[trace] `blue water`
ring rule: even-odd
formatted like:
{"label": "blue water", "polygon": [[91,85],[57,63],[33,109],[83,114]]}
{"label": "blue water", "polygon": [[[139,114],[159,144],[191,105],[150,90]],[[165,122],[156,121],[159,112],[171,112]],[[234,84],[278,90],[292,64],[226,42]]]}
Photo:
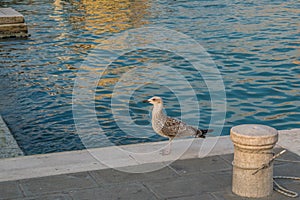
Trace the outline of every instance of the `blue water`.
{"label": "blue water", "polygon": [[[184,33],[202,45],[210,55],[221,75],[224,83],[227,102],[225,123],[222,131],[223,135],[229,134],[230,126],[247,123],[261,123],[280,129],[300,128],[300,34],[299,30],[300,2],[279,0],[273,1],[196,1],[189,0],[183,1],[124,1],[117,3],[113,1],[48,1],[44,0],[34,1],[27,0],[21,1],[1,0],[0,7],[13,7],[25,16],[31,36],[27,39],[12,39],[0,40],[0,112],[20,146],[27,155],[80,149],[86,148],[75,126],[72,109],[72,98],[74,82],[81,64],[96,46],[112,36],[136,28],[158,26]],[[206,128],[209,123],[214,127],[214,122],[210,122],[212,115],[217,113],[211,107],[209,91],[202,76],[195,70],[187,60],[173,53],[160,50],[147,49],[142,51],[133,51],[120,57],[110,65],[107,74],[103,76],[96,89],[94,105],[98,122],[103,130],[97,134],[86,135],[92,147],[101,147],[113,144],[117,145],[165,140],[152,132],[150,121],[150,106],[145,106],[141,101],[154,95],[158,95],[164,98],[168,115],[182,119],[190,113],[181,110],[179,100],[170,88],[154,83],[148,83],[134,91],[128,105],[131,118],[135,125],[145,128],[145,132],[132,135],[118,127],[118,122],[123,119],[115,118],[111,106],[112,95],[114,86],[126,70],[136,67],[154,64],[169,66],[181,72],[196,92],[197,104],[201,111],[199,126]],[[83,116],[87,130],[90,125],[89,115]],[[122,102],[117,104],[119,115],[124,107]],[[110,142],[101,139],[104,134]],[[95,68],[87,68],[83,70],[95,70]],[[103,69],[96,69],[97,73]],[[191,101],[192,106],[195,102]]]}

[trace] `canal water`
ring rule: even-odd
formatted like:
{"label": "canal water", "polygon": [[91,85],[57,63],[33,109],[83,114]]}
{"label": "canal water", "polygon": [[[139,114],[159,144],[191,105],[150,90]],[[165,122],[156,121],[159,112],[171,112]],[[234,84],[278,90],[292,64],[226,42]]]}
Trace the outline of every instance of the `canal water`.
{"label": "canal water", "polygon": [[[134,68],[143,67],[167,66],[180,72],[195,91],[196,99],[191,98],[189,107],[199,108],[200,112],[198,125],[203,128],[211,127],[223,131],[211,135],[228,135],[231,127],[239,124],[258,123],[272,126],[278,129],[300,128],[300,3],[292,0],[259,1],[183,0],[159,0],[121,1],[99,0],[94,1],[82,0],[27,0],[21,1],[1,0],[0,7],[11,7],[24,14],[31,36],[27,39],[10,39],[0,40],[0,112],[21,148],[28,155],[82,149],[86,146],[81,139],[88,141],[88,147],[99,147],[166,140],[152,132],[150,121],[151,106],[143,105],[141,101],[154,95],[164,97],[166,113],[173,117],[193,120],[188,111],[181,109],[180,100],[173,89],[181,86],[174,78],[170,88],[161,83],[150,82],[134,90],[127,104],[121,101],[116,103],[116,112],[112,109],[113,91],[115,86],[121,79],[122,75]],[[159,27],[184,34],[193,39],[207,51],[220,74],[225,87],[226,99],[226,109],[224,126],[217,125],[212,119],[212,115],[225,114],[212,108],[210,92],[203,75],[193,68],[190,62],[173,52],[156,49],[134,50],[119,57],[111,63],[97,84],[94,94],[95,100],[93,104],[97,121],[102,130],[98,132],[91,124],[93,116],[83,114],[81,121],[87,129],[91,128],[91,133],[83,136],[78,133],[74,117],[73,88],[79,72],[97,73],[105,71],[101,68],[82,65],[97,46],[104,43],[110,38],[135,28]],[[132,134],[128,128],[119,127],[126,119],[122,118],[122,111],[128,107],[131,123],[143,130]],[[184,96],[185,91],[181,89],[185,100],[190,99],[189,95]],[[126,83],[130,84],[130,79]]]}

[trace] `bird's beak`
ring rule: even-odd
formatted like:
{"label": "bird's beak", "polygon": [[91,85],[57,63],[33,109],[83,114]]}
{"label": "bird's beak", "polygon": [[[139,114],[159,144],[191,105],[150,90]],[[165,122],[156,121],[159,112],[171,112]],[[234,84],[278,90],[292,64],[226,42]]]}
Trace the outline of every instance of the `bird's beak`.
{"label": "bird's beak", "polygon": [[145,103],[149,103],[149,100],[144,100],[141,102]]}

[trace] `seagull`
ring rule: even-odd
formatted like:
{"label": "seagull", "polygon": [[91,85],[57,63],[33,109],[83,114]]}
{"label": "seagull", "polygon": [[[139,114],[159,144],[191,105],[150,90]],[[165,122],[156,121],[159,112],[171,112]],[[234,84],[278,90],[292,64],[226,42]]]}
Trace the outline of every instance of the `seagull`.
{"label": "seagull", "polygon": [[177,119],[167,116],[163,111],[163,101],[161,97],[155,96],[151,98],[142,102],[147,103],[153,104],[152,117],[152,127],[155,132],[160,135],[169,139],[168,148],[167,148],[161,153],[164,155],[170,154],[171,150],[171,143],[174,138],[177,137],[192,136],[201,138],[205,138],[206,134],[206,133],[211,132],[213,131],[209,129],[198,129],[191,126]]}

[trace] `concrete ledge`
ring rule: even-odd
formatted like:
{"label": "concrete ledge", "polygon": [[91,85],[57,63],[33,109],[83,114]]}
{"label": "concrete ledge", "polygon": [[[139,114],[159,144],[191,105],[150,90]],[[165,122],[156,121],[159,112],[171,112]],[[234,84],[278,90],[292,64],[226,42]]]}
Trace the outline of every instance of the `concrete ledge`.
{"label": "concrete ledge", "polygon": [[24,155],[22,151],[19,147],[13,136],[7,126],[3,120],[1,116],[0,117],[0,159],[3,158],[8,158],[12,157],[23,156]]}
{"label": "concrete ledge", "polygon": [[290,130],[285,130],[279,131],[279,139],[277,145],[283,148],[287,149],[292,152],[298,155],[300,155],[300,129],[292,129]]}
{"label": "concrete ledge", "polygon": [[[200,157],[224,154],[233,153],[233,147],[229,137],[215,137],[204,139],[182,139],[174,141],[172,148],[172,154],[163,157],[158,151],[166,146],[167,142],[160,142],[112,147],[98,148],[86,150],[75,151],[47,154],[10,158],[0,159],[0,182],[4,181],[24,179],[38,177],[87,171],[111,168],[112,166],[116,168],[130,166],[134,166],[147,163],[168,162],[174,161],[176,158],[176,153],[182,149],[186,149],[186,144],[190,143],[189,147],[179,159],[196,158]],[[149,152],[154,152],[155,156],[145,156],[144,153]],[[140,154],[135,152],[143,152]],[[214,145],[213,150],[211,145]],[[110,166],[107,165],[108,162]]]}
{"label": "concrete ledge", "polygon": [[[159,150],[166,146],[167,142],[160,142],[129,145],[90,149],[86,150],[65,152],[48,154],[28,156],[12,158],[0,159],[0,182],[12,180],[16,180],[47,176],[72,173],[112,168],[111,167],[117,168],[129,166],[137,166],[148,163],[169,163],[175,160],[179,160],[193,158],[199,158],[217,155],[221,155],[233,153],[233,145],[228,135],[221,137],[214,137],[203,139],[185,139],[175,140],[172,149],[172,154],[165,156],[160,155]],[[279,138],[278,147],[283,147],[299,155],[300,128],[289,131],[280,131]],[[178,158],[176,157],[183,148],[185,152]],[[148,152],[156,152],[151,156],[145,156]],[[187,143],[191,145],[186,149]]]}

